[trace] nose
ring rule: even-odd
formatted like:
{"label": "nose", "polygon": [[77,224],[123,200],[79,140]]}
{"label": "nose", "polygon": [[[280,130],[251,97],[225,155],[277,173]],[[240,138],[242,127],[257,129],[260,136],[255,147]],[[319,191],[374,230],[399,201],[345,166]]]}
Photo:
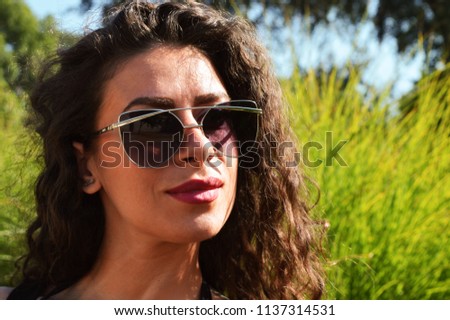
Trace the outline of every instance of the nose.
{"label": "nose", "polygon": [[214,147],[210,141],[205,135],[202,129],[202,126],[198,124],[193,124],[189,125],[184,125],[184,135],[183,140],[180,146],[178,152],[173,156],[175,164],[184,167],[187,165],[190,165],[194,167],[199,167],[203,165],[206,161],[210,160],[215,156],[217,151]]}

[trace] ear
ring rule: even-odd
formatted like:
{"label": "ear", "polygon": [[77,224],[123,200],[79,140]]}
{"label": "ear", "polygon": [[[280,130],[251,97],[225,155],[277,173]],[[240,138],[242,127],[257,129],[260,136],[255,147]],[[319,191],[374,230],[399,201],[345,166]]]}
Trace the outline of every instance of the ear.
{"label": "ear", "polygon": [[96,176],[96,171],[94,159],[90,155],[85,152],[83,143],[78,142],[73,142],[73,146],[74,150],[77,160],[79,176],[82,181],[82,189],[85,193],[89,194],[93,194],[97,192],[101,189],[101,184],[99,180]]}

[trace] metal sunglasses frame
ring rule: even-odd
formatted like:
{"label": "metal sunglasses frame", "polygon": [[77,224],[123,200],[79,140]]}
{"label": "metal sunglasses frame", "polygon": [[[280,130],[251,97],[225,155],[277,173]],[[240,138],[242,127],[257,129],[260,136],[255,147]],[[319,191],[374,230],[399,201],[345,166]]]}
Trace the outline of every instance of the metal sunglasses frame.
{"label": "metal sunglasses frame", "polygon": [[[222,102],[218,104],[209,106],[198,106],[182,108],[164,109],[137,109],[124,112],[119,115],[118,121],[103,128],[95,132],[94,135],[99,135],[130,124],[165,113],[170,113],[177,119],[183,129],[182,132],[184,138],[184,129],[197,128],[201,128],[203,133],[203,122],[209,111],[215,108],[219,109],[254,113],[260,116],[263,112],[262,109],[258,108],[256,102],[252,100],[230,100],[232,101]],[[188,110],[204,110],[209,109],[208,111],[204,113],[197,124],[185,125],[175,113],[176,112]],[[147,110],[153,111],[146,114],[141,115],[126,120],[120,121],[120,118],[125,114],[138,111],[149,111]],[[259,119],[258,119],[255,132],[255,140],[258,135],[259,129]],[[123,144],[121,131],[119,129],[119,137],[122,144]],[[132,160],[126,151],[125,151],[128,157],[133,163],[137,164],[133,159]],[[168,161],[176,152],[175,152],[166,160]],[[252,105],[251,107],[245,105]]]}
{"label": "metal sunglasses frame", "polygon": [[[249,100],[230,100],[232,101],[224,102],[210,106],[202,106],[181,108],[165,109],[138,109],[124,112],[119,115],[117,122],[109,125],[95,132],[94,135],[100,135],[107,132],[138,121],[158,115],[164,113],[168,112],[175,116],[180,123],[184,129],[191,128],[201,127],[204,125],[200,124],[194,125],[185,125],[177,115],[173,112],[177,111],[192,110],[197,110],[218,108],[227,110],[242,111],[259,114],[262,114],[262,109],[258,108],[255,101]],[[131,118],[126,120],[120,121],[120,117],[128,113],[139,111],[145,111],[147,110],[155,111],[154,112]],[[255,107],[248,107],[236,105],[236,106],[229,104],[251,104]],[[203,123],[204,118],[208,112],[206,112],[201,119],[201,123]],[[257,127],[256,136],[259,128]]]}

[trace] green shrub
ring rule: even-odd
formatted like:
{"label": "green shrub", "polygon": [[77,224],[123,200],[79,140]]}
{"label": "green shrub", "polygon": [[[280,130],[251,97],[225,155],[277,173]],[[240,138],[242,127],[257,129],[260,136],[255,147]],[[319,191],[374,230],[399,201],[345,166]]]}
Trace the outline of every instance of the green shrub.
{"label": "green shrub", "polygon": [[[312,72],[302,76],[297,73],[283,85],[287,100],[293,109],[291,116],[292,125],[302,144],[306,146],[308,141],[316,141],[325,147],[321,150],[312,149],[309,156],[310,163],[319,160],[324,161],[318,166],[307,166],[306,170],[319,184],[321,191],[321,199],[316,209],[317,216],[329,222],[327,245],[329,260],[327,264],[328,284],[328,298],[347,299],[450,299],[450,294],[449,185],[450,159],[449,155],[450,115],[450,67],[423,78],[413,93],[398,102],[391,102],[388,95],[363,95],[358,91],[359,75],[354,69],[343,81],[334,72],[317,76]],[[339,154],[343,159],[331,159],[327,148],[333,148],[343,140]],[[333,142],[326,141],[326,132],[333,137]],[[402,112],[396,111],[401,103]]]}
{"label": "green shrub", "polygon": [[23,239],[25,230],[33,211],[33,187],[37,172],[36,156],[32,146],[29,132],[23,127],[24,103],[16,94],[6,90],[0,93],[0,126],[0,147],[2,151],[0,155],[0,170],[1,174],[0,185],[0,285],[11,284],[15,260],[24,253]]}

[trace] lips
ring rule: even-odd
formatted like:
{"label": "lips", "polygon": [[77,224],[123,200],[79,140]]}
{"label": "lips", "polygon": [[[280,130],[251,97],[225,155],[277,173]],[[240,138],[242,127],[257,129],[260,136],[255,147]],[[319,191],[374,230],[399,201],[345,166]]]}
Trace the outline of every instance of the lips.
{"label": "lips", "polygon": [[197,179],[193,179],[186,182],[174,188],[167,191],[168,194],[179,201],[191,204],[196,204],[209,203],[215,200],[219,195],[220,188],[223,186],[223,181],[216,178],[210,177],[203,180]]}

